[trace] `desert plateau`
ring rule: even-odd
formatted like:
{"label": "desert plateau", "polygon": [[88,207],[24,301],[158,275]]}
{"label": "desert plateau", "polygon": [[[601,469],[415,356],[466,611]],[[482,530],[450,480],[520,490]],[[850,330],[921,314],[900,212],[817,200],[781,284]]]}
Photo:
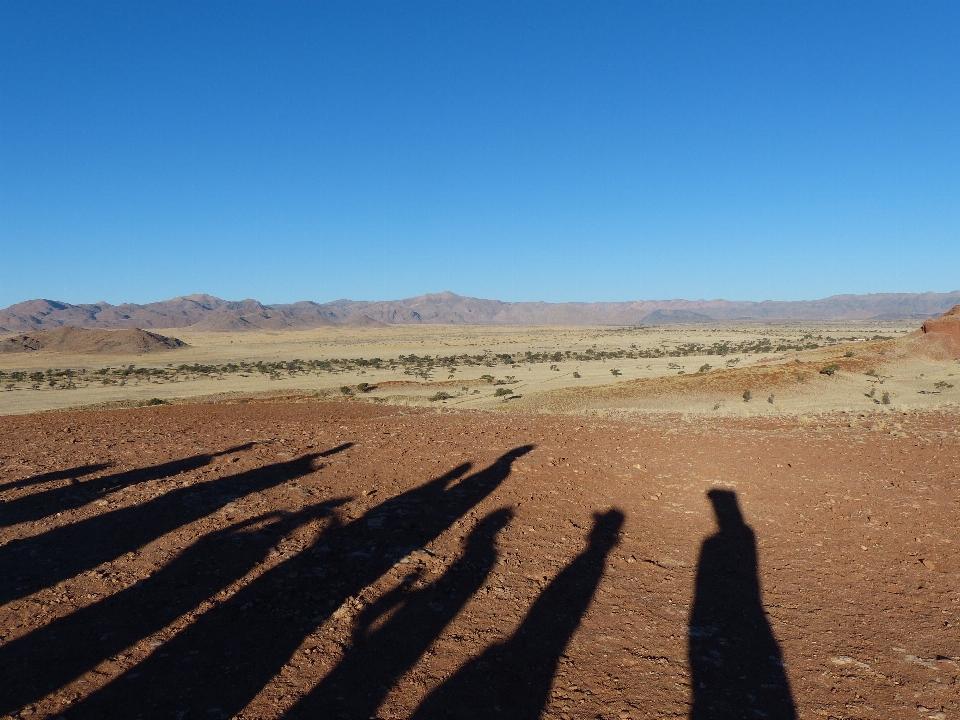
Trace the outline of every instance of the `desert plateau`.
{"label": "desert plateau", "polygon": [[0,548],[4,596],[0,602],[1,717],[354,718],[925,718],[945,720],[960,713],[960,444],[957,310],[932,319],[748,322],[600,326],[390,325],[375,323],[293,330],[52,330],[8,336],[0,361]]}

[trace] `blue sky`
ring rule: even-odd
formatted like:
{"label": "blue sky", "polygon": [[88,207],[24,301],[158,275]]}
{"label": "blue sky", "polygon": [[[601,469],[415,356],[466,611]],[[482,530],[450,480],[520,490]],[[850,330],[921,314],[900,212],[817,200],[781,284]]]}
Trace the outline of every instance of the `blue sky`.
{"label": "blue sky", "polygon": [[38,297],[77,302],[146,302],[194,292],[271,301],[398,298],[443,290],[505,300],[583,301],[675,298],[808,299],[839,293],[948,291],[960,288],[960,6],[955,2],[302,2],[113,2],[0,0],[0,306]]}

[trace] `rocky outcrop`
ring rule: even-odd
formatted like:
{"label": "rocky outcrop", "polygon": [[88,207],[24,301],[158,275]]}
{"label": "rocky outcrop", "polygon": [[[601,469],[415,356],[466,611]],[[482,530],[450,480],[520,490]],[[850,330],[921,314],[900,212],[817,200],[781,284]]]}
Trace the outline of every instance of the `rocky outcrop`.
{"label": "rocky outcrop", "polygon": [[922,327],[924,334],[941,334],[949,336],[958,343],[960,343],[960,305],[957,305],[940,317],[930,319],[924,322]]}

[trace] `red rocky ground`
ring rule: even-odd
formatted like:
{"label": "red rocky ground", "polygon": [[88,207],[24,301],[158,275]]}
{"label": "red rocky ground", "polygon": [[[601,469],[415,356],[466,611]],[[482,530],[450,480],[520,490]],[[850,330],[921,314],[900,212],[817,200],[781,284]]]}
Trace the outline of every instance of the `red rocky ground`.
{"label": "red rocky ground", "polygon": [[956,415],[938,413],[739,420],[654,416],[631,423],[564,416],[413,411],[365,404],[264,402],[2,417],[0,430],[0,715],[131,718],[417,717],[566,718],[960,718],[960,437]]}

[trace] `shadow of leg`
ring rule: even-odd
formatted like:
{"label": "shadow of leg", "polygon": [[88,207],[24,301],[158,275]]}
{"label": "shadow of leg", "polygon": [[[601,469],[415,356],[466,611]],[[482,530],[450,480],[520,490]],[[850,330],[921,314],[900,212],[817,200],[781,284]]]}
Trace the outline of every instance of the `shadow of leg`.
{"label": "shadow of leg", "polygon": [[773,720],[794,720],[796,713],[779,646],[766,619],[760,595],[756,546],[753,530],[742,519],[735,492],[714,489],[709,494],[720,530],[703,542],[697,571],[695,597],[689,626],[689,659],[691,668],[693,699],[690,720],[720,720],[746,718],[769,718]]}
{"label": "shadow of leg", "polygon": [[564,568],[540,595],[513,636],[505,642],[494,645],[466,664],[424,700],[412,717],[418,720],[432,720],[436,718],[488,718],[533,720],[539,718],[546,705],[558,661],[591,601],[602,577],[607,556],[617,543],[624,516],[614,509],[596,517],[587,548]]}

